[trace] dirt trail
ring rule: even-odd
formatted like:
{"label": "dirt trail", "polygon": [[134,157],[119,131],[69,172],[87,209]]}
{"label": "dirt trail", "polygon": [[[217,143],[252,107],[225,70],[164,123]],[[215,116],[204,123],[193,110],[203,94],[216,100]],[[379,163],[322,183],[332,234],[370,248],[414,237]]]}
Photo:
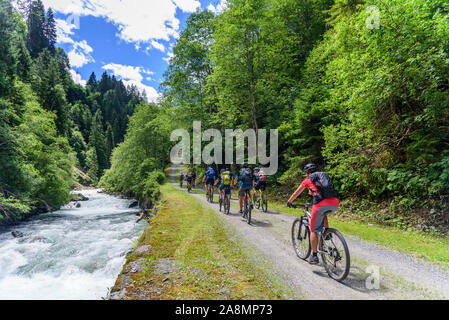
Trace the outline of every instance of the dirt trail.
{"label": "dirt trail", "polygon": [[[291,227],[296,217],[283,213],[270,211],[266,214],[254,209],[252,225],[248,225],[238,213],[236,201],[232,205],[231,215],[227,216],[219,212],[219,207],[217,203],[213,204],[208,203],[204,195],[191,194],[202,201],[203,205],[211,207],[235,233],[256,255],[264,258],[272,269],[294,293],[294,297],[298,299],[342,300],[353,299],[357,300],[376,299],[449,299],[449,271],[416,258],[345,235],[347,240],[351,255],[351,272],[347,280],[343,283],[339,283],[329,278],[322,266],[311,266],[307,263],[298,259],[291,245]],[[369,289],[372,277],[379,271],[379,289]],[[173,178],[176,172],[173,167]]]}

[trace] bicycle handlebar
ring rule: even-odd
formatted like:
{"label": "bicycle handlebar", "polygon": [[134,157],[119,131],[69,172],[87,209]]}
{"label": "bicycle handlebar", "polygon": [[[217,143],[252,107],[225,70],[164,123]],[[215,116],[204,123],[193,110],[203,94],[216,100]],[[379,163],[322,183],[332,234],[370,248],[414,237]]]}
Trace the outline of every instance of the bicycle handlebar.
{"label": "bicycle handlebar", "polygon": [[299,209],[301,207],[305,207],[307,211],[312,205],[310,203],[302,204],[297,205],[292,203],[291,206],[291,208],[295,209]]}

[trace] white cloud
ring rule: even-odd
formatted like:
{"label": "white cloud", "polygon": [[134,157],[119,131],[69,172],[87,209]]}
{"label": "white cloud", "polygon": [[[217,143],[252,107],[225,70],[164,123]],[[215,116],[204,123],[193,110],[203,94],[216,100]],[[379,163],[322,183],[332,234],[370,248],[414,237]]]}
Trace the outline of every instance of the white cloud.
{"label": "white cloud", "polygon": [[76,71],[72,70],[70,70],[70,74],[72,78],[75,83],[80,85],[84,87],[86,86],[87,81],[83,80],[82,79],[81,75],[79,75]]}
{"label": "white cloud", "polygon": [[65,43],[74,44],[74,40],[69,36],[74,35],[74,33],[75,32],[71,31],[77,27],[73,24],[68,24],[66,20],[56,19],[57,34],[57,38],[59,43]]}
{"label": "white cloud", "polygon": [[165,49],[164,45],[154,40],[152,40],[151,43],[152,47],[162,52],[165,52]]}
{"label": "white cloud", "polygon": [[215,6],[212,4],[211,3],[208,7],[208,10],[211,11],[216,14],[220,14],[227,9],[228,5],[227,0],[221,0],[220,3]]}
{"label": "white cloud", "polygon": [[89,46],[85,40],[78,42],[73,42],[73,49],[68,53],[68,57],[70,61],[71,66],[79,68],[87,64],[95,61],[91,55],[93,51],[92,47]]}
{"label": "white cloud", "polygon": [[102,67],[104,70],[111,71],[115,75],[122,78],[124,84],[128,86],[134,85],[141,91],[145,92],[149,101],[155,102],[160,96],[156,89],[153,88],[142,83],[144,79],[143,74],[149,75],[153,75],[154,73],[141,67],[127,66],[119,64],[111,63]]}
{"label": "white cloud", "polygon": [[[51,7],[56,11],[66,14],[73,14],[83,16],[87,16],[102,17],[115,24],[119,30],[118,36],[122,39],[128,42],[148,42],[153,39],[169,41],[170,37],[177,37],[180,24],[180,21],[175,17],[177,8],[185,12],[193,12],[200,7],[200,2],[196,0],[129,0],[125,1],[121,0],[43,0],[46,7]],[[83,27],[82,20],[80,26]]]}

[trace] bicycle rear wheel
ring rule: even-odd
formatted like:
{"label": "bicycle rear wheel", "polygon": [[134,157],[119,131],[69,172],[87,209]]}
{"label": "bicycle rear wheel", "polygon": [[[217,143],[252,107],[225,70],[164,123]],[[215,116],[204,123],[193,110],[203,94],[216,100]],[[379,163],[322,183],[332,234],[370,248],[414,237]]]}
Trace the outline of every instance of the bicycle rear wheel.
{"label": "bicycle rear wheel", "polygon": [[251,206],[249,202],[249,195],[248,193],[246,201],[247,203],[246,202],[247,212],[247,222],[250,226],[251,222],[252,210]]}
{"label": "bicycle rear wheel", "polygon": [[301,218],[294,221],[292,228],[292,240],[293,246],[297,255],[300,259],[305,260],[309,257],[311,253],[310,234],[310,230],[308,226],[304,223],[303,218]]}
{"label": "bicycle rear wheel", "polygon": [[268,202],[267,197],[268,196],[264,195],[262,197],[262,211],[266,213],[268,212]]}
{"label": "bicycle rear wheel", "polygon": [[326,271],[331,278],[339,282],[341,282],[345,280],[349,274],[350,270],[350,255],[348,246],[342,234],[338,230],[334,229],[327,229],[325,233],[320,237],[322,237],[320,246],[320,250],[323,263]]}
{"label": "bicycle rear wheel", "polygon": [[231,207],[230,200],[230,196],[225,196],[225,212],[228,216],[230,213],[230,205]]}
{"label": "bicycle rear wheel", "polygon": [[[255,206],[257,210],[260,210],[261,208],[261,199],[257,200],[259,201],[256,200],[255,202]],[[257,199],[255,193],[254,195],[254,199]]]}

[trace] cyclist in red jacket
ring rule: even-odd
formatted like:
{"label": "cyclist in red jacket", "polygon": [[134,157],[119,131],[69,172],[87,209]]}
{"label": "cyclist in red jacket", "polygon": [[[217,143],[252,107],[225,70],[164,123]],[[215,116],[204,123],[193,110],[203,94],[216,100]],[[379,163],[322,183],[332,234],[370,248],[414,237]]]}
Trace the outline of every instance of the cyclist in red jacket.
{"label": "cyclist in red jacket", "polygon": [[314,265],[319,264],[318,251],[318,233],[322,232],[324,228],[329,228],[327,215],[338,210],[339,206],[338,194],[335,191],[333,183],[329,175],[323,172],[317,172],[317,166],[313,164],[309,164],[304,169],[307,175],[307,177],[296,191],[291,197],[287,203],[287,207],[291,207],[293,202],[307,189],[314,198],[313,207],[311,215],[310,228],[311,234],[310,238],[313,254],[309,259],[309,263]]}

